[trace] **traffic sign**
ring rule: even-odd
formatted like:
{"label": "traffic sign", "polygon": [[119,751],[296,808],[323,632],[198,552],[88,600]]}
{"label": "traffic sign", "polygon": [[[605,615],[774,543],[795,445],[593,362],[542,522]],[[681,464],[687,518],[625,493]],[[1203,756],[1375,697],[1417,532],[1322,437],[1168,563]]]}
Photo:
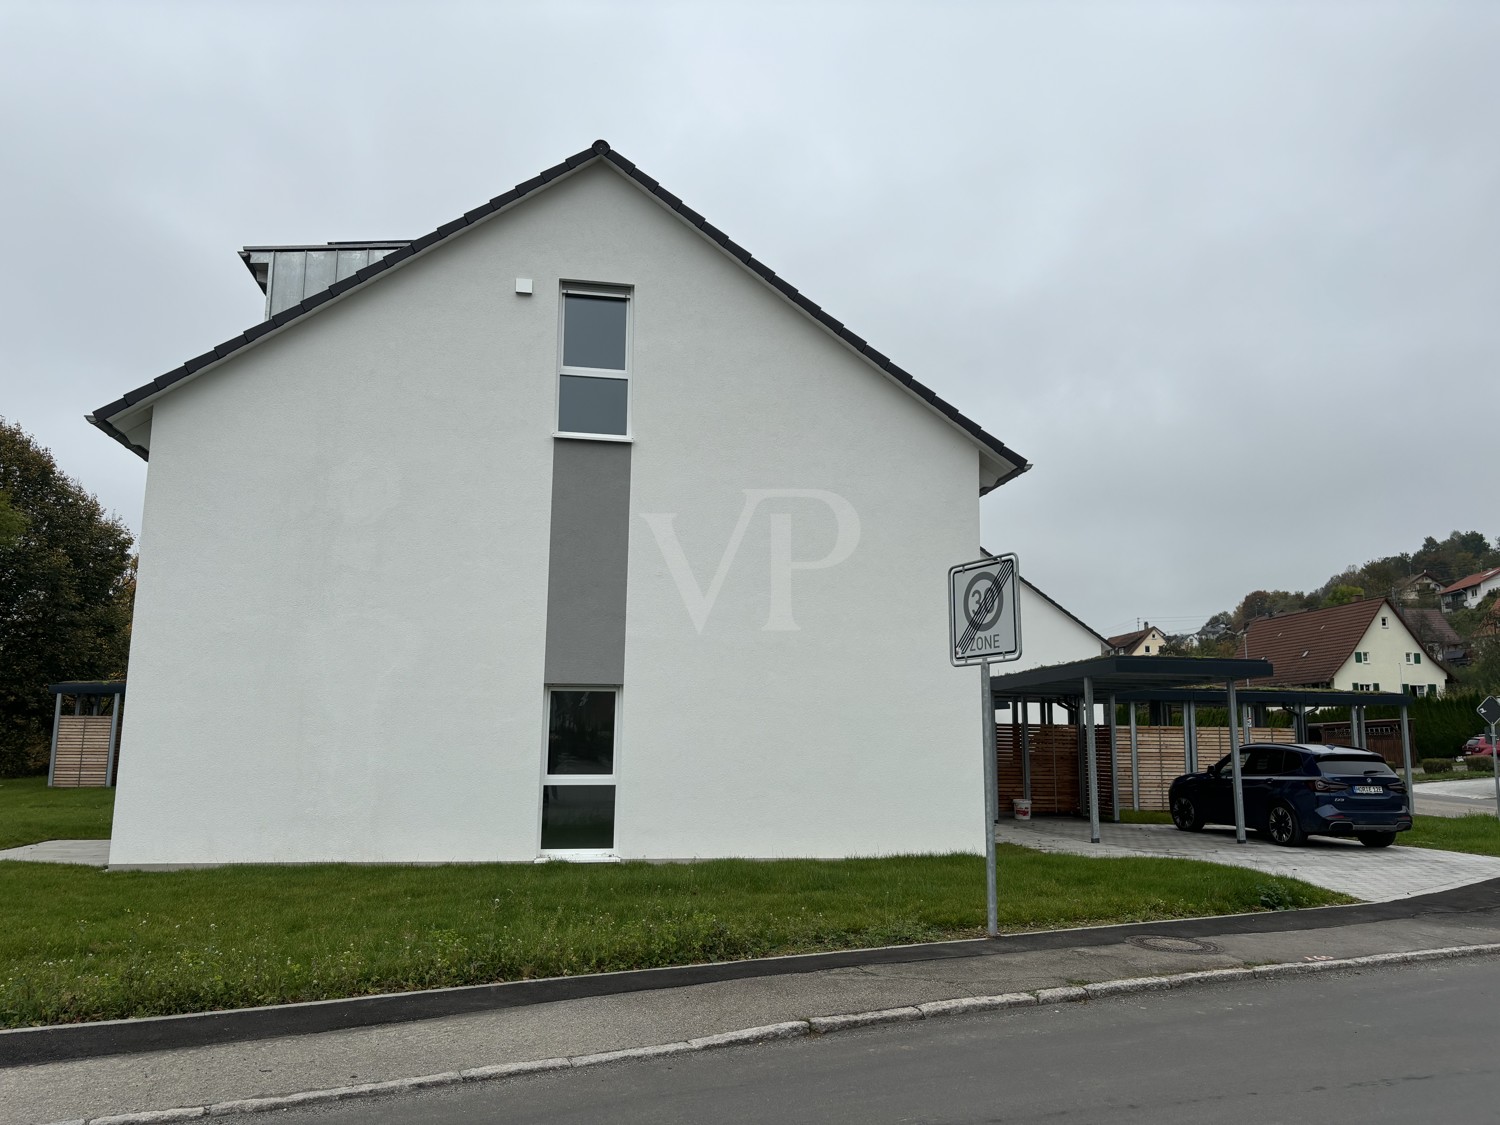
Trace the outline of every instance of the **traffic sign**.
{"label": "traffic sign", "polygon": [[950,661],[956,666],[1016,660],[1021,656],[1021,627],[1018,600],[1018,560],[1014,554],[989,557],[954,567],[949,570],[950,592]]}
{"label": "traffic sign", "polygon": [[1493,696],[1489,696],[1480,703],[1476,709],[1485,722],[1493,726],[1500,723],[1500,700]]}

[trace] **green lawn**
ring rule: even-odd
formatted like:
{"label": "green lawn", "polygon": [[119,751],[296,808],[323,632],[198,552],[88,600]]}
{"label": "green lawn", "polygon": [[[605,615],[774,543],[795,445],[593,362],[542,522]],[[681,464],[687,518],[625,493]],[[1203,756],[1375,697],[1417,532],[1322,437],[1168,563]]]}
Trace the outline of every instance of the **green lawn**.
{"label": "green lawn", "polygon": [[[78,866],[0,861],[0,1027],[130,1017],[466,984],[977,936],[984,926],[983,864],[978,857],[949,855],[837,861],[716,861],[692,864],[372,866],[244,866],[174,872],[111,872]],[[1095,859],[1000,847],[1000,925],[1012,931],[1319,905],[1350,900],[1305,884],[1242,869],[1170,859]],[[48,789],[36,779],[0,782],[0,827],[8,844],[108,835],[111,791]]]}
{"label": "green lawn", "polygon": [[1398,844],[1500,857],[1500,822],[1494,815],[1472,814],[1460,817],[1414,816],[1414,829],[1398,836]]}
{"label": "green lawn", "polygon": [[[924,856],[844,861],[715,861],[694,864],[236,867],[163,873],[113,872],[63,865],[0,863],[0,902],[7,904],[0,936],[0,1026],[151,1015],[465,984],[974,936],[982,932],[984,907],[982,860],[969,856]],[[1348,900],[1319,888],[1242,869],[1170,859],[1097,859],[1043,854],[1009,846],[1000,848],[1000,920],[1007,931],[1250,911],[1264,903],[1304,907]]]}
{"label": "green lawn", "polygon": [[0,779],[0,850],[52,839],[104,839],[109,837],[115,790],[108,788],[48,788],[43,778]]}

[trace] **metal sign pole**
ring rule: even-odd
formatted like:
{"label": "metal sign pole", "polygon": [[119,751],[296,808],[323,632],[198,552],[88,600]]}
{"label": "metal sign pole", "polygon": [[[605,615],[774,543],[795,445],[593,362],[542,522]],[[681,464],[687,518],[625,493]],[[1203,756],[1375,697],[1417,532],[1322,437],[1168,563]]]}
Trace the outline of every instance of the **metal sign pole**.
{"label": "metal sign pole", "polygon": [[1495,779],[1497,819],[1500,819],[1500,742],[1497,742],[1497,730],[1500,730],[1500,723],[1491,722],[1489,726],[1492,757]]}
{"label": "metal sign pole", "polygon": [[1500,819],[1500,744],[1497,744],[1497,731],[1500,731],[1500,699],[1494,696],[1487,696],[1476,709],[1488,725],[1490,733],[1490,743],[1496,791],[1496,816]]}
{"label": "metal sign pole", "polygon": [[998,816],[997,750],[993,700],[991,692],[989,661],[982,661],[980,665],[980,679],[982,694],[982,734],[983,772],[985,791],[985,842],[987,910],[987,934],[992,937],[998,937],[997,864],[995,835]]}

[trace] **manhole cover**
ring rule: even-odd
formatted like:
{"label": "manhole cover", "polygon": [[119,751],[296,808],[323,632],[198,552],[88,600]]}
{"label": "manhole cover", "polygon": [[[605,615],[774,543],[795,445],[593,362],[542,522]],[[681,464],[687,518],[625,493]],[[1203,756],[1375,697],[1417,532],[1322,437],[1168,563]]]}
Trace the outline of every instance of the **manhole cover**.
{"label": "manhole cover", "polygon": [[1218,953],[1220,948],[1210,942],[1194,939],[1169,936],[1148,936],[1128,939],[1129,943],[1137,947],[1158,952],[1185,953]]}

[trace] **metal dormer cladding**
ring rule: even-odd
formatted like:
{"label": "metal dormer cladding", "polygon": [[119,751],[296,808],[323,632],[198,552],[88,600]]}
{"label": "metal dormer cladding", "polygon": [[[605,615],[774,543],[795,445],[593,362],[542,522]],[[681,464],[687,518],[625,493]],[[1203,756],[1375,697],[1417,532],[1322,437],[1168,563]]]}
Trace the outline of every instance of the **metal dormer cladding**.
{"label": "metal dormer cladding", "polygon": [[267,320],[346,279],[408,244],[410,240],[370,242],[332,242],[320,245],[246,246],[238,254],[267,298],[265,316]]}

